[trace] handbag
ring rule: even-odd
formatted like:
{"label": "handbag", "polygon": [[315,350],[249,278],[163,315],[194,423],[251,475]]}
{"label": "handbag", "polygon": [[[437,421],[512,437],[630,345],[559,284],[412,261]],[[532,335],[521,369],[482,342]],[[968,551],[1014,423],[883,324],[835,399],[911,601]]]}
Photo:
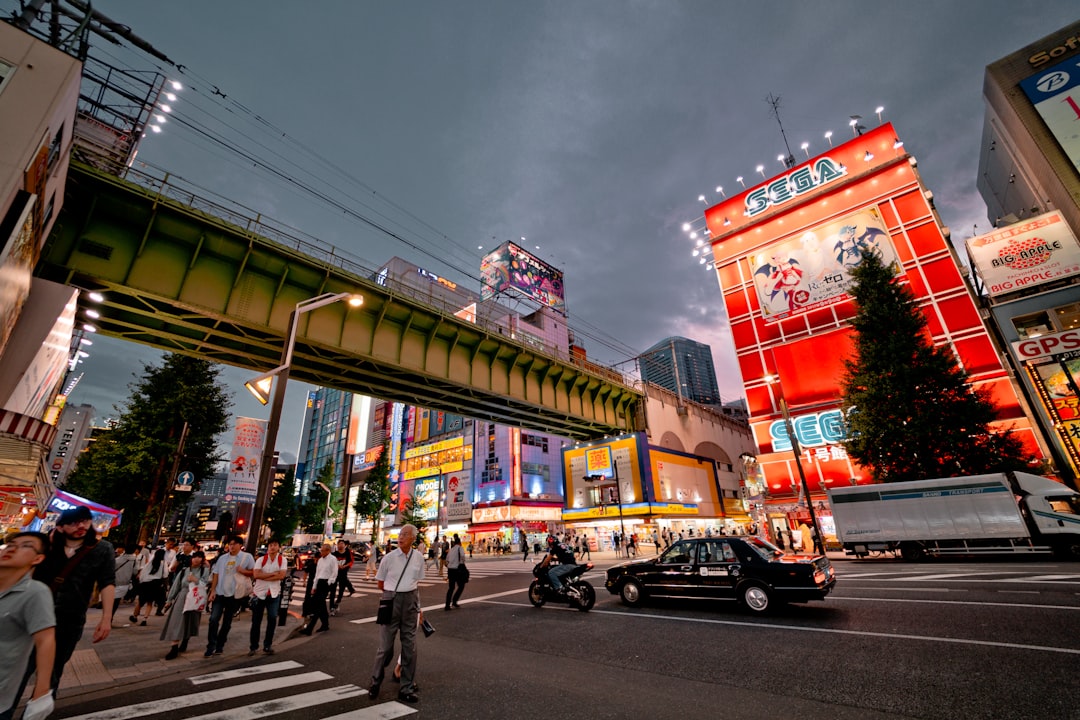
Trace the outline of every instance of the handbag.
{"label": "handbag", "polygon": [[[380,625],[388,625],[392,622],[394,597],[392,596],[380,599],[375,622]],[[410,551],[398,580],[395,584],[395,592],[411,560],[412,549]]]}
{"label": "handbag", "polygon": [[183,612],[194,611],[202,612],[205,608],[207,599],[207,590],[205,584],[201,583],[190,583],[188,591],[185,597]]}
{"label": "handbag", "polygon": [[435,631],[435,629],[427,619],[424,619],[421,624],[421,628],[425,637],[430,637]]}
{"label": "handbag", "polygon": [[464,584],[468,582],[470,577],[469,570],[463,561],[458,567],[459,581]]}

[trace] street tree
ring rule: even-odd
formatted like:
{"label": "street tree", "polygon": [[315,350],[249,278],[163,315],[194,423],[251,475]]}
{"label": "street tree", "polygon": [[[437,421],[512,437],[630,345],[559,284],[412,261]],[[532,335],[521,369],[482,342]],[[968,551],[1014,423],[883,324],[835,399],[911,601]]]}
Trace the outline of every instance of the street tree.
{"label": "street tree", "polygon": [[848,290],[858,310],[851,323],[855,331],[855,356],[846,361],[846,371],[841,381],[843,410],[849,430],[844,445],[849,455],[872,473],[876,481],[889,482],[1027,469],[1033,461],[1017,436],[1010,431],[991,431],[998,410],[987,392],[973,387],[951,345],[935,346],[927,327],[927,321],[912,291],[895,277],[894,268],[884,265],[878,256],[869,252],[851,274],[855,282]]}
{"label": "street tree", "polygon": [[219,379],[221,367],[208,361],[179,354],[167,354],[160,365],[143,364],[143,374],[130,385],[131,395],[124,404],[115,407],[118,416],[112,427],[80,455],[77,465],[64,484],[64,489],[77,495],[124,510],[123,523],[114,536],[125,542],[146,541],[153,536],[171,500],[170,495],[174,481],[173,470],[189,470],[199,480],[211,476],[217,463],[223,459],[218,450],[216,436],[227,429],[232,404],[231,395]]}
{"label": "street tree", "polygon": [[271,536],[284,544],[288,544],[288,540],[293,534],[296,527],[299,514],[299,508],[296,503],[295,492],[295,479],[294,468],[288,468],[282,481],[274,487],[272,496],[267,508],[265,521],[270,530]]}
{"label": "street tree", "polygon": [[372,539],[374,542],[379,535],[380,523],[383,516],[392,509],[392,489],[390,481],[390,452],[388,446],[384,445],[374,465],[370,470],[359,490],[353,507],[359,518],[370,521],[372,525]]}
{"label": "street tree", "polygon": [[307,499],[301,506],[299,510],[299,525],[307,533],[323,533],[327,514],[327,493],[321,485],[334,490],[336,485],[333,460],[327,460],[320,469],[315,479],[309,486]]}

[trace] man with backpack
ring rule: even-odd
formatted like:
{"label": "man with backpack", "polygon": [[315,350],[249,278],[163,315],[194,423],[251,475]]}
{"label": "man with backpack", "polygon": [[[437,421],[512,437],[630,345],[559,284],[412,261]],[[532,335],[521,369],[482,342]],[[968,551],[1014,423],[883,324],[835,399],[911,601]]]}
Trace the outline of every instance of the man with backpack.
{"label": "man with backpack", "polygon": [[276,627],[280,602],[281,582],[285,577],[288,567],[288,563],[280,552],[280,541],[271,538],[267,544],[267,554],[255,561],[252,573],[254,584],[251,604],[252,618],[248,656],[256,655],[259,647],[260,629],[265,609],[267,620],[267,626],[263,643],[263,654],[273,654],[272,644]]}

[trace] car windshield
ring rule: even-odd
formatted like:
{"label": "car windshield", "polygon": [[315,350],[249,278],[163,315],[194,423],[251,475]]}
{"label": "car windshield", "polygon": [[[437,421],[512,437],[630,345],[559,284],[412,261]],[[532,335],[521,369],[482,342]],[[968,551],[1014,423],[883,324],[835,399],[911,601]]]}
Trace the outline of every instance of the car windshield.
{"label": "car windshield", "polygon": [[745,545],[764,559],[771,561],[778,555],[784,554],[783,551],[771,543],[758,537],[750,537],[744,539]]}
{"label": "car windshield", "polygon": [[1060,496],[1056,497],[1047,497],[1047,501],[1054,512],[1076,515],[1080,515],[1080,497],[1074,496]]}
{"label": "car windshield", "polygon": [[691,558],[693,553],[693,545],[688,542],[682,541],[674,544],[659,557],[659,564],[683,564],[691,562]]}

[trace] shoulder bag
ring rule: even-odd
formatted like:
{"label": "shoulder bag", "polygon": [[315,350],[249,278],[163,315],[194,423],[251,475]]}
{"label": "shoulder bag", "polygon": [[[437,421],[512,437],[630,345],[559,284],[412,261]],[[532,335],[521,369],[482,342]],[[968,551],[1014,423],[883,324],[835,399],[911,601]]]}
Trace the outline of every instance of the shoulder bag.
{"label": "shoulder bag", "polygon": [[[389,625],[392,620],[394,597],[385,597],[380,599],[376,617],[376,624],[383,625]],[[412,550],[410,550],[398,580],[395,586],[395,592],[403,576],[405,571],[408,567],[411,560]]]}

